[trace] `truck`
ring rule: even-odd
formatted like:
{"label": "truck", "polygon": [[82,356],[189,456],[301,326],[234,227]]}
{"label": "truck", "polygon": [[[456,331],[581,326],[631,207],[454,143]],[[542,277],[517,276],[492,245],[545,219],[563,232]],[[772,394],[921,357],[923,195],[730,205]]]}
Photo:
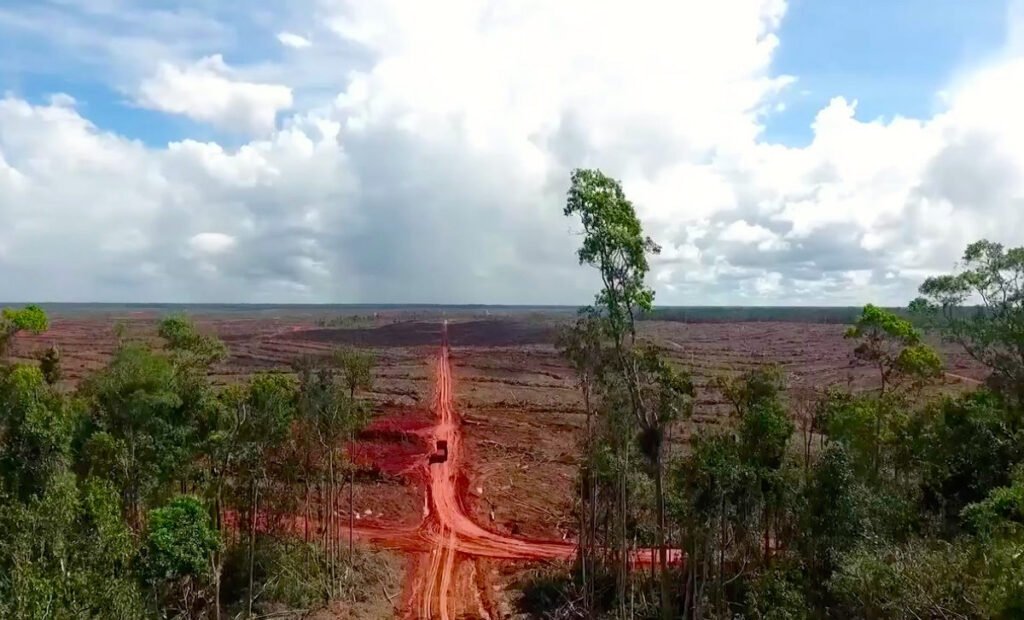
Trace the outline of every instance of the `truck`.
{"label": "truck", "polygon": [[447,440],[437,440],[436,445],[436,451],[430,454],[428,458],[428,464],[442,463],[447,461],[448,453]]}

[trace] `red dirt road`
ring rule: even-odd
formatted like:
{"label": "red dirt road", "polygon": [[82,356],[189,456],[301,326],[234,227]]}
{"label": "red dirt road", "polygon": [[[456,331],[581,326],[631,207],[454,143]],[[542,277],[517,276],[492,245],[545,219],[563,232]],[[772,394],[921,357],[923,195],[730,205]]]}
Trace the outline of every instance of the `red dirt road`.
{"label": "red dirt road", "polygon": [[[423,619],[444,619],[472,617],[492,618],[485,577],[478,574],[476,558],[518,561],[568,560],[575,556],[577,546],[573,542],[533,540],[506,536],[484,529],[469,517],[465,504],[465,491],[459,481],[463,459],[461,419],[453,407],[454,394],[445,321],[442,334],[443,343],[435,368],[436,393],[433,408],[437,423],[427,434],[432,448],[440,442],[447,442],[447,458],[442,462],[429,464],[424,458],[426,489],[422,521],[416,528],[395,528],[384,525],[364,526],[357,529],[358,535],[381,546],[417,553],[409,579],[405,615]],[[637,550],[632,559],[633,564],[649,564],[654,557],[650,550]],[[671,563],[680,562],[680,551],[669,550]]]}
{"label": "red dirt road", "polygon": [[469,615],[491,617],[471,558],[480,557],[509,560],[571,559],[575,552],[575,545],[567,542],[545,542],[507,537],[484,529],[470,519],[457,483],[463,459],[461,421],[453,406],[453,391],[446,322],[443,333],[443,344],[435,367],[436,389],[433,409],[437,422],[429,434],[431,448],[441,441],[447,442],[447,459],[443,462],[425,465],[427,485],[423,520],[415,530],[360,528],[360,534],[386,547],[423,552],[414,563],[408,591],[406,615],[419,618],[438,618],[442,620]]}

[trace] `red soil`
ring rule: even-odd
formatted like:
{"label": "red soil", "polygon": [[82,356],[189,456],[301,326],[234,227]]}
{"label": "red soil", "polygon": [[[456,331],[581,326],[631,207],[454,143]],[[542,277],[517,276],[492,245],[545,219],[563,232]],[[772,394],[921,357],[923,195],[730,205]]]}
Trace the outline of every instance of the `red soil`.
{"label": "red soil", "polygon": [[[435,368],[437,390],[433,407],[437,423],[427,432],[415,425],[412,432],[430,439],[429,445],[447,442],[447,459],[431,464],[421,456],[427,483],[422,522],[414,529],[380,525],[360,527],[357,531],[359,535],[383,546],[420,554],[413,562],[414,569],[408,577],[406,614],[414,617],[447,619],[472,615],[492,618],[493,610],[488,608],[489,588],[485,587],[487,578],[477,574],[474,559],[485,558],[526,561],[553,560],[569,560],[574,556],[576,548],[573,542],[540,540],[502,535],[479,526],[467,513],[467,483],[461,472],[464,460],[462,423],[453,405],[453,387],[446,322],[442,349]],[[633,563],[651,563],[651,551],[637,553]],[[677,549],[670,554],[674,563],[681,558]],[[396,421],[392,420],[385,426],[402,426]]]}
{"label": "red soil", "polygon": [[[362,468],[355,485],[356,529],[363,537],[409,553],[410,565],[406,603],[414,616],[426,598],[434,615],[439,614],[440,576],[446,574],[448,614],[508,616],[516,577],[528,568],[540,544],[554,544],[544,552],[563,554],[575,538],[572,504],[577,442],[582,432],[584,416],[572,373],[551,345],[550,319],[520,316],[453,321],[449,330],[454,348],[442,356],[444,362],[432,367],[422,360],[436,356],[440,322],[437,316],[389,316],[374,323],[328,330],[316,326],[316,316],[271,317],[197,316],[201,328],[217,333],[228,345],[231,357],[214,371],[216,381],[232,382],[259,371],[286,371],[296,356],[326,354],[339,343],[360,343],[373,351],[377,359],[374,390],[362,396],[373,400],[378,417],[351,447]],[[661,345],[668,356],[692,372],[699,390],[694,417],[672,431],[670,451],[685,450],[683,441],[696,425],[728,425],[723,398],[709,386],[710,378],[777,361],[785,368],[794,396],[835,384],[867,390],[877,381],[870,369],[851,366],[851,344],[843,339],[843,326],[784,323],[695,324],[642,322],[640,335]],[[116,345],[113,316],[57,316],[49,333],[15,338],[15,356],[25,360],[52,342],[60,347],[68,384],[73,384],[108,361]],[[434,493],[434,474],[442,465],[426,466],[442,415],[439,396],[442,376],[447,384],[448,432],[458,434],[457,454],[449,443],[448,483]],[[984,378],[984,372],[955,348],[942,348],[950,381],[939,389],[952,390]],[[155,339],[154,316],[120,316],[131,338]],[[414,582],[428,583],[433,574],[433,594],[414,599]],[[455,513],[439,511],[437,503],[449,506]]]}

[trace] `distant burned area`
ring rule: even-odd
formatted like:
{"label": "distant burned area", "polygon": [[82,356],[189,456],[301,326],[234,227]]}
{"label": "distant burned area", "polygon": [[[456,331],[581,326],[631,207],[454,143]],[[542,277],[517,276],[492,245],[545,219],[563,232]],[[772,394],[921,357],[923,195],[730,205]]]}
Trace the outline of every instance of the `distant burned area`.
{"label": "distant burned area", "polygon": [[[442,321],[403,321],[374,327],[330,328],[319,328],[305,329],[282,335],[282,339],[378,348],[431,346],[440,344]],[[504,347],[552,344],[556,338],[557,324],[553,321],[524,321],[506,318],[498,319],[455,321],[448,323],[449,345],[456,347]]]}

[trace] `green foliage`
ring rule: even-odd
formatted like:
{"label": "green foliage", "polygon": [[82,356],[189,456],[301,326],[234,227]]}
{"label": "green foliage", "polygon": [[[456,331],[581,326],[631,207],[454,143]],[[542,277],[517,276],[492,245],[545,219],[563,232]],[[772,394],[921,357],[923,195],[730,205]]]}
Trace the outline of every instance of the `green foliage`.
{"label": "green foliage", "polygon": [[874,305],[867,304],[854,325],[847,330],[846,337],[860,342],[854,350],[855,357],[862,362],[876,367],[880,374],[882,393],[893,387],[901,387],[905,382],[918,387],[923,382],[942,376],[942,362],[935,351],[921,342],[921,335],[911,322]]}
{"label": "green foliage", "polygon": [[987,538],[1000,534],[1013,534],[1024,528],[1024,468],[1018,467],[1011,486],[993,488],[984,500],[967,505],[960,514],[971,531]]}
{"label": "green foliage", "polygon": [[6,308],[0,311],[0,325],[8,326],[16,330],[30,331],[34,333],[40,333],[46,331],[49,326],[48,317],[42,309],[34,305],[29,305],[21,309],[14,309]]}
{"label": "green foliage", "polygon": [[41,333],[47,330],[49,326],[48,317],[42,309],[34,305],[29,305],[21,309],[5,308],[0,311],[0,357],[5,353],[12,337],[19,331],[28,331],[34,333]]}
{"label": "green foliage", "polygon": [[584,229],[584,240],[577,254],[581,264],[591,265],[600,271],[604,287],[596,299],[596,306],[604,311],[613,338],[618,342],[627,330],[633,332],[633,322],[636,310],[650,311],[655,293],[645,283],[645,277],[649,269],[647,254],[656,254],[661,250],[650,238],[643,235],[642,227],[633,205],[626,197],[619,182],[598,170],[578,169],[572,172],[564,215],[579,217]]}
{"label": "green foliage", "polygon": [[373,382],[372,372],[374,364],[374,358],[370,353],[350,347],[335,351],[333,355],[333,362],[340,371],[343,384],[348,389],[350,398],[354,399],[357,390],[368,390],[372,388]]}
{"label": "green foliage", "polygon": [[840,568],[830,581],[829,588],[838,602],[836,610],[844,618],[891,618],[895,620],[915,620],[920,618],[985,617],[977,603],[982,597],[982,587],[972,563],[972,553],[966,546],[937,542],[913,541],[908,544],[878,548],[862,547],[844,557]]}
{"label": "green foliage", "polygon": [[825,433],[831,441],[841,444],[858,472],[864,473],[872,471],[877,438],[875,433],[880,412],[877,401],[866,397],[860,397],[847,393],[833,390],[828,392],[819,403]]}
{"label": "green foliage", "polygon": [[335,446],[339,440],[365,425],[369,412],[362,403],[349,398],[349,386],[340,384],[333,368],[327,367],[305,367],[299,369],[299,386],[298,407],[299,413],[309,425],[323,446]]}
{"label": "green foliage", "polygon": [[92,479],[78,485],[73,475],[65,470],[53,474],[42,494],[25,502],[0,502],[0,529],[5,533],[0,538],[0,616],[7,618],[104,618],[127,619],[142,617],[142,600],[133,569],[133,561],[136,551],[131,534],[121,518],[121,510],[116,490],[102,481]]}
{"label": "green foliage", "polygon": [[803,620],[810,617],[808,603],[805,599],[801,585],[798,579],[787,570],[773,569],[758,575],[747,592],[746,599],[747,612],[745,617],[754,620]]}
{"label": "green foliage", "polygon": [[1018,533],[1016,535],[997,538],[981,548],[975,555],[977,563],[981,565],[976,571],[985,577],[982,585],[983,591],[982,599],[985,610],[984,617],[1001,620],[1011,620],[1024,617],[1024,581],[1021,577],[1024,573],[1024,541]]}
{"label": "green foliage", "polygon": [[726,401],[731,405],[736,416],[741,417],[751,408],[762,404],[777,401],[785,386],[785,378],[781,367],[774,365],[767,365],[744,373],[736,377],[731,378],[723,376],[715,377],[712,381],[712,385],[721,392]]}
{"label": "green foliage", "polygon": [[55,345],[47,348],[42,354],[39,359],[40,365],[40,369],[47,383],[51,385],[55,385],[62,379],[63,375],[61,364],[61,357],[59,348]]}
{"label": "green foliage", "polygon": [[167,345],[170,350],[181,355],[189,357],[194,363],[204,366],[223,360],[227,354],[227,350],[223,343],[214,337],[203,335],[188,317],[180,315],[175,315],[163,319],[158,326],[158,335],[167,341]]}
{"label": "green foliage", "polygon": [[210,574],[212,554],[221,547],[218,532],[212,526],[207,508],[197,497],[181,496],[171,501],[167,506],[150,511],[142,551],[147,579],[153,583],[171,582],[184,578],[205,578]]}
{"label": "green foliage", "polygon": [[247,399],[243,405],[248,411],[251,418],[247,421],[245,438],[254,443],[265,443],[274,444],[282,441],[287,437],[295,412],[297,395],[296,385],[290,376],[282,374],[257,374],[249,381]]}
{"label": "green foliage", "polygon": [[638,398],[643,405],[638,414],[640,430],[639,440],[641,451],[651,465],[657,467],[662,458],[661,451],[664,438],[664,429],[675,420],[688,417],[692,411],[695,388],[689,373],[673,366],[661,357],[657,349],[649,346],[640,348],[631,352],[631,366],[635,380]]}
{"label": "green foliage", "polygon": [[1009,484],[1009,475],[1014,463],[1020,462],[1023,448],[1019,434],[1012,431],[1007,419],[1015,414],[1006,412],[994,395],[981,391],[927,405],[913,420],[908,439],[913,451],[913,460],[920,470],[922,499],[926,508],[939,513],[944,519],[956,522],[961,510],[969,503],[981,501],[992,489]]}
{"label": "green foliage", "polygon": [[805,505],[801,517],[800,545],[811,579],[821,580],[831,574],[841,555],[854,546],[862,535],[862,510],[858,503],[857,484],[852,465],[846,451],[841,444],[829,444],[817,462],[805,491]]}
{"label": "green foliage", "polygon": [[606,353],[603,340],[603,325],[600,317],[592,307],[581,310],[576,321],[560,330],[556,340],[556,346],[565,358],[570,362],[584,392],[584,397],[588,402],[594,388],[594,382],[598,380],[605,365]]}
{"label": "green foliage", "polygon": [[741,452],[748,463],[762,470],[777,470],[782,466],[788,444],[794,430],[794,426],[782,404],[776,401],[757,402],[746,411],[741,419],[740,432]]}
{"label": "green foliage", "polygon": [[[397,558],[388,553],[356,547],[351,569],[333,576],[329,565],[325,562],[323,549],[317,544],[292,539],[264,537],[257,541],[254,552],[254,589],[262,593],[254,608],[254,612],[265,614],[295,610],[297,615],[320,606],[327,600],[347,601],[350,606],[357,607],[378,597],[383,587],[394,592],[399,592]],[[244,609],[245,596],[248,586],[248,551],[237,546],[228,553],[224,568],[223,601],[228,609]]]}
{"label": "green foliage", "polygon": [[[829,388],[816,404],[800,462],[789,451],[793,429],[782,370],[770,366],[713,382],[738,421],[713,434],[695,424],[685,451],[670,463],[665,501],[687,561],[670,594],[644,593],[642,582],[622,576],[619,560],[631,545],[658,544],[658,508],[646,504],[660,495],[659,486],[633,472],[636,456],[659,457],[665,423],[687,414],[694,391],[685,372],[669,382],[671,367],[635,339],[633,312],[643,304],[623,302],[625,290],[640,291],[647,265],[637,261],[644,238],[628,219],[633,210],[615,182],[596,172],[576,173],[566,215],[579,214],[586,232],[580,260],[599,269],[604,287],[594,307],[561,335],[558,345],[574,368],[597,423],[589,434],[580,479],[581,528],[596,526],[581,541],[581,558],[573,568],[591,579],[547,579],[531,592],[543,614],[568,614],[579,599],[586,610],[629,616],[628,601],[638,601],[635,612],[648,613],[650,601],[660,604],[664,618],[672,603],[684,605],[684,617],[825,618],[1015,618],[1024,616],[1024,476],[1010,477],[1024,461],[1024,341],[1024,293],[1024,250],[1006,252],[990,243],[973,245],[966,259],[990,266],[954,282],[935,280],[921,289],[956,294],[942,307],[923,300],[912,304],[912,316],[948,311],[942,328],[976,350],[1002,380],[986,390],[926,401],[922,388],[942,375],[943,362],[903,313],[866,305],[848,332],[858,361],[877,369],[881,389],[857,394]],[[959,303],[983,290],[983,312],[965,312]],[[614,580],[614,588],[593,585],[606,575]]]}
{"label": "green foliage", "polygon": [[[369,388],[372,360],[355,352],[336,369],[331,361],[300,375],[304,391],[286,374],[257,375],[238,385],[216,389],[207,374],[226,349],[215,338],[201,334],[189,320],[174,316],[159,325],[167,347],[156,351],[145,343],[122,340],[107,366],[85,379],[73,392],[59,392],[51,385],[59,379],[59,355],[55,348],[41,358],[40,367],[0,364],[0,618],[77,618],[208,617],[216,604],[224,556],[219,529],[232,522],[250,533],[241,544],[228,544],[231,554],[248,558],[249,544],[275,541],[262,525],[273,527],[275,515],[295,514],[303,493],[316,483],[337,488],[338,477],[325,475],[323,463],[343,453],[343,435],[354,433],[367,417],[370,408],[352,398],[355,390]],[[338,545],[332,543],[330,554],[309,558],[287,553],[260,586],[260,600],[312,601],[296,593],[316,591],[317,606],[340,591],[354,599],[367,599],[365,576],[378,576],[378,566],[354,557],[359,574],[339,572]],[[32,328],[31,313],[19,315],[18,328]],[[250,531],[253,513],[260,515],[261,528]],[[305,581],[329,573],[329,583]],[[209,503],[183,494],[189,491],[209,499]],[[247,582],[247,560],[240,577]],[[16,318],[8,311],[3,321]]]}
{"label": "green foliage", "polygon": [[110,364],[83,384],[82,391],[90,404],[91,420],[87,434],[105,433],[94,442],[87,438],[88,449],[83,453],[83,457],[102,456],[102,463],[83,462],[83,467],[110,478],[123,491],[124,502],[133,523],[137,524],[142,503],[151,499],[171,481],[190,466],[196,446],[193,441],[195,421],[184,406],[179,375],[171,359],[139,344],[126,344],[118,350]]}
{"label": "green foliage", "polygon": [[[1006,249],[1000,244],[983,240],[971,244],[966,248],[959,272],[928,278],[920,288],[921,297],[911,305],[913,311],[941,332],[946,339],[958,343],[974,358],[992,370],[992,384],[999,392],[1015,399],[1018,405],[1024,404],[1024,247]],[[963,308],[968,303],[980,303],[972,310]]]}
{"label": "green foliage", "polygon": [[47,385],[39,369],[21,364],[5,370],[0,369],[0,479],[7,490],[22,499],[41,493],[51,475],[68,465],[71,455],[71,443],[75,420],[63,402]]}

